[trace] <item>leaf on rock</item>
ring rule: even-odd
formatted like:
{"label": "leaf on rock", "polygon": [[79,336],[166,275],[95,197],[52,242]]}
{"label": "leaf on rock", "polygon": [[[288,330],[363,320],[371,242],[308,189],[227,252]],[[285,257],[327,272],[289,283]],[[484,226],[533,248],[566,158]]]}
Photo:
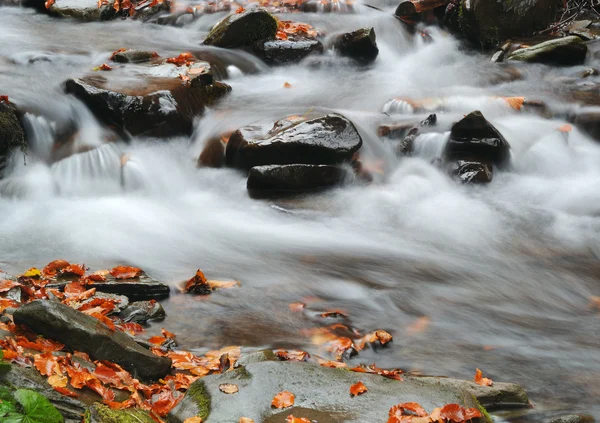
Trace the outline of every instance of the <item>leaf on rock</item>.
{"label": "leaf on rock", "polygon": [[77,398],[79,395],[76,393],[72,391],[67,388],[63,387],[54,386],[53,389],[65,396],[67,396],[73,398]]}
{"label": "leaf on rock", "polygon": [[471,419],[481,417],[481,413],[477,409],[473,408],[466,409],[458,404],[446,404],[439,412],[440,418],[451,422],[460,423],[464,422]]}
{"label": "leaf on rock", "polygon": [[148,339],[148,342],[154,345],[160,346],[161,345],[168,340],[167,339],[167,338],[159,336],[152,336],[152,337]]}
{"label": "leaf on rock", "polygon": [[320,314],[320,317],[327,318],[345,318],[349,316],[344,312],[340,310],[332,310],[330,311],[324,312]]}
{"label": "leaf on rock", "polygon": [[30,269],[25,272],[25,273],[20,276],[25,277],[37,278],[41,276],[41,272],[39,269],[35,268],[30,268]]}
{"label": "leaf on rock", "polygon": [[109,388],[102,384],[99,379],[94,378],[86,381],[85,386],[86,386],[94,391],[102,397],[105,403],[112,402],[114,401],[115,395],[113,391]]}
{"label": "leaf on rock", "polygon": [[114,278],[123,280],[124,279],[132,279],[137,278],[142,274],[142,270],[136,267],[126,266],[118,266],[108,271]]}
{"label": "leaf on rock", "polygon": [[99,313],[91,313],[90,316],[94,317],[107,326],[110,330],[114,332],[116,329],[114,322],[106,316]]}
{"label": "leaf on rock", "polygon": [[183,53],[182,53],[176,57],[167,58],[166,61],[167,63],[171,63],[176,65],[177,66],[189,65],[193,63],[196,59],[195,58],[191,53],[187,52]]}
{"label": "leaf on rock", "polygon": [[476,372],[476,373],[474,377],[474,382],[482,386],[491,386],[493,385],[493,381],[491,379],[483,377],[482,371],[478,368],[477,367]]}
{"label": "leaf on rock", "polygon": [[276,350],[275,353],[280,360],[285,361],[306,361],[311,355],[305,351],[301,350]]}
{"label": "leaf on rock", "polygon": [[189,280],[185,283],[184,288],[184,292],[196,294],[201,295],[207,295],[211,293],[212,289],[202,271],[198,269],[195,275]]}
{"label": "leaf on rock", "polygon": [[291,392],[287,391],[281,391],[273,398],[272,403],[272,407],[280,409],[290,407],[294,405],[295,397]]}
{"label": "leaf on rock", "polygon": [[63,388],[67,387],[68,380],[67,376],[61,375],[52,375],[47,380],[50,385],[54,388],[58,387]]}
{"label": "leaf on rock", "polygon": [[9,98],[7,95],[0,95],[0,103],[4,103],[8,104],[10,103]]}
{"label": "leaf on rock", "polygon": [[15,281],[9,280],[1,280],[0,283],[0,293],[2,292],[6,292],[15,287],[20,286],[21,286],[21,284]]}
{"label": "leaf on rock", "polygon": [[144,328],[139,324],[134,322],[127,322],[129,323],[125,323],[117,324],[115,325],[118,330],[128,333],[133,336],[144,332]]}
{"label": "leaf on rock", "polygon": [[239,389],[237,385],[233,384],[225,383],[227,384],[220,384],[219,386],[219,390],[224,393],[227,394],[233,394],[239,392]]}
{"label": "leaf on rock", "polygon": [[42,271],[42,276],[49,278],[56,276],[59,271],[69,266],[71,264],[65,260],[59,260],[61,259],[53,261],[44,267]]}
{"label": "leaf on rock", "polygon": [[61,275],[73,275],[81,277],[85,274],[86,269],[84,265],[71,264],[60,270]]}
{"label": "leaf on rock", "polygon": [[289,305],[289,309],[293,312],[302,312],[305,308],[306,305],[304,303],[298,302],[294,302],[296,303],[290,303]]}
{"label": "leaf on rock", "polygon": [[306,418],[296,417],[292,415],[288,415],[286,419],[286,423],[312,423],[311,420],[310,420]]}
{"label": "leaf on rock", "polygon": [[350,393],[352,397],[357,396],[367,392],[367,387],[360,381],[351,386],[350,389]]}

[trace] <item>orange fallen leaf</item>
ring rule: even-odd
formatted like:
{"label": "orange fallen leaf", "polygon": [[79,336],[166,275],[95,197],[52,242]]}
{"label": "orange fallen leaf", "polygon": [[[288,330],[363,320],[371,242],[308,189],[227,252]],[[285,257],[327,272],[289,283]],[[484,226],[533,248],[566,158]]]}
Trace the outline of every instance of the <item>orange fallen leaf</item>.
{"label": "orange fallen leaf", "polygon": [[477,367],[476,372],[476,373],[474,377],[474,382],[482,386],[491,386],[493,385],[493,381],[491,379],[483,377],[482,371],[478,368]]}
{"label": "orange fallen leaf", "polygon": [[273,398],[272,403],[272,407],[280,409],[290,407],[294,405],[295,397],[291,392],[287,391],[281,391]]}
{"label": "orange fallen leaf", "polygon": [[185,419],[183,423],[202,423],[202,418],[198,416],[194,417],[190,417],[186,419]]}
{"label": "orange fallen leaf", "polygon": [[516,110],[521,110],[522,107],[524,103],[525,99],[524,97],[505,97],[503,98],[509,105],[509,106]]}
{"label": "orange fallen leaf", "polygon": [[61,275],[69,275],[82,276],[85,274],[85,270],[86,270],[84,265],[70,264],[60,270]]}
{"label": "orange fallen leaf", "polygon": [[285,88],[292,88],[292,86],[289,82],[285,82],[283,86]]}
{"label": "orange fallen leaf", "polygon": [[106,316],[99,313],[91,313],[90,316],[94,317],[107,326],[110,330],[114,332],[116,329],[114,322]]}
{"label": "orange fallen leaf", "polygon": [[306,305],[304,303],[296,302],[294,303],[290,303],[289,305],[289,309],[293,312],[302,312],[304,309]]}
{"label": "orange fallen leaf", "polygon": [[312,423],[310,419],[304,418],[296,417],[292,415],[288,415],[286,419],[286,423]]}
{"label": "orange fallen leaf", "polygon": [[240,7],[236,9],[235,13],[238,14],[239,14],[243,13],[246,9],[242,6],[240,6]]}
{"label": "orange fallen leaf", "polygon": [[351,386],[350,389],[350,393],[352,397],[357,396],[367,392],[367,389],[365,385],[360,381]]}
{"label": "orange fallen leaf", "polygon": [[6,95],[0,95],[0,103],[4,103],[8,104],[10,103],[9,101],[9,97]]}
{"label": "orange fallen leaf", "polygon": [[95,70],[108,71],[112,71],[113,68],[109,65],[107,63],[103,63],[103,64],[93,69]]}
{"label": "orange fallen leaf", "polygon": [[349,316],[344,312],[340,310],[332,310],[330,311],[324,312],[319,315],[320,317],[327,318],[345,318]]}
{"label": "orange fallen leaf", "polygon": [[177,66],[189,65],[195,61],[195,57],[190,53],[186,52],[187,53],[182,53],[176,57],[167,58],[166,61],[167,63],[171,63],[176,65]]}
{"label": "orange fallen leaf", "polygon": [[179,78],[181,79],[183,84],[186,84],[190,82],[190,77],[186,75],[182,74],[179,74]]}
{"label": "orange fallen leaf", "polygon": [[54,375],[50,376],[47,380],[48,383],[54,388],[58,387],[61,388],[65,388],[67,384],[68,380],[67,376],[59,375]]}
{"label": "orange fallen leaf", "polygon": [[287,40],[288,38],[287,34],[285,32],[281,31],[277,31],[276,36],[277,39],[282,40]]}
{"label": "orange fallen leaf", "polygon": [[112,53],[110,57],[110,60],[114,60],[115,56],[120,53],[124,52],[128,50],[127,48],[120,48]]}
{"label": "orange fallen leaf", "polygon": [[136,278],[140,276],[142,272],[142,270],[136,267],[126,266],[117,266],[109,271],[110,274],[117,279],[132,279]]}
{"label": "orange fallen leaf", "polygon": [[48,264],[43,268],[42,273],[43,276],[48,278],[56,276],[57,273],[61,270],[69,266],[71,264],[70,263],[64,260],[55,260]]}
{"label": "orange fallen leaf", "polygon": [[185,292],[202,295],[207,295],[211,293],[212,289],[209,284],[205,276],[202,271],[198,269],[195,275],[189,280],[185,284],[183,290]]}
{"label": "orange fallen leaf", "polygon": [[347,364],[343,362],[333,361],[323,361],[319,364],[324,367],[335,368],[347,368]]}
{"label": "orange fallen leaf", "polygon": [[254,423],[254,420],[250,418],[244,417],[242,417],[240,418],[238,423]]}
{"label": "orange fallen leaf", "polygon": [[48,9],[54,4],[56,0],[47,0],[44,4],[46,9]]}
{"label": "orange fallen leaf", "polygon": [[481,412],[475,408],[470,408],[466,409],[458,404],[446,404],[440,411],[440,418],[443,419],[456,422],[464,422],[471,419],[481,417]]}
{"label": "orange fallen leaf", "polygon": [[311,356],[307,352],[300,350],[278,350],[274,352],[280,360],[285,361],[305,361]]}
{"label": "orange fallen leaf", "polygon": [[161,345],[168,340],[167,339],[167,338],[160,336],[152,336],[152,337],[148,339],[148,342],[152,344],[160,346]]}
{"label": "orange fallen leaf", "polygon": [[557,131],[564,133],[568,133],[572,131],[573,128],[572,127],[570,124],[564,124],[557,128]]}
{"label": "orange fallen leaf", "polygon": [[224,393],[227,394],[233,394],[238,392],[239,390],[238,386],[234,384],[231,384],[228,383],[224,384],[220,384],[219,386],[219,390]]}
{"label": "orange fallen leaf", "polygon": [[20,286],[21,286],[21,284],[15,281],[9,280],[1,280],[0,283],[0,293],[2,292],[6,292],[15,287]]}
{"label": "orange fallen leaf", "polygon": [[65,396],[67,396],[73,398],[77,398],[79,395],[76,393],[64,387],[54,386],[53,389]]}

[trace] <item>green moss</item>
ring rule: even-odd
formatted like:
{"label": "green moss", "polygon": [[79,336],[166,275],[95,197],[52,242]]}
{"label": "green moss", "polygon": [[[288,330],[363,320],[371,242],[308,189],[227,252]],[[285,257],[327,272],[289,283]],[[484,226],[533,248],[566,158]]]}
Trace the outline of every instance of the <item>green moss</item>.
{"label": "green moss", "polygon": [[97,403],[87,410],[84,416],[84,423],[156,423],[146,412],[138,409],[118,410],[114,410],[102,404]]}
{"label": "green moss", "polygon": [[473,395],[472,398],[476,408],[481,412],[482,416],[482,417],[477,420],[482,423],[491,423],[494,421],[493,420],[487,411],[480,403],[477,399],[475,395]]}
{"label": "green moss", "polygon": [[198,416],[205,420],[207,419],[210,413],[211,405],[211,398],[209,393],[203,381],[199,380],[191,385],[187,393],[187,396],[191,397],[196,404],[198,409]]}

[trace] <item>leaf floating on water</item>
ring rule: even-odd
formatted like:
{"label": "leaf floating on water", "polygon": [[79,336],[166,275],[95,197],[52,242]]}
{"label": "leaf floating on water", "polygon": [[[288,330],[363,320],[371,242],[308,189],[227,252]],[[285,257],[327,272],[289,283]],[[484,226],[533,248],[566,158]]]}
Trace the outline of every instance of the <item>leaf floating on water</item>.
{"label": "leaf floating on water", "polygon": [[117,279],[132,279],[137,278],[142,274],[142,270],[136,267],[124,266],[117,266],[109,271],[110,274]]}
{"label": "leaf floating on water", "polygon": [[207,295],[211,293],[212,289],[207,280],[203,272],[199,268],[195,275],[189,280],[185,284],[183,290],[185,292],[202,295]]}
{"label": "leaf floating on water", "polygon": [[524,97],[504,97],[503,99],[507,102],[509,106],[516,110],[520,111],[523,106],[525,99]]}
{"label": "leaf floating on water", "polygon": [[305,309],[306,305],[304,303],[296,302],[294,303],[290,303],[289,305],[289,309],[293,312],[301,312]]}
{"label": "leaf floating on water", "polygon": [[364,382],[359,381],[351,386],[350,389],[350,393],[352,397],[357,396],[367,392],[367,387],[362,383]]}
{"label": "leaf floating on water", "polygon": [[573,128],[572,127],[570,124],[564,124],[557,128],[557,131],[564,133],[568,133],[572,131]]}
{"label": "leaf floating on water", "polygon": [[292,415],[288,415],[286,419],[286,423],[312,423],[310,419],[304,418],[296,417]]}
{"label": "leaf floating on water", "polygon": [[291,392],[287,391],[281,391],[273,398],[272,403],[272,407],[280,409],[290,407],[294,405],[295,397]]}
{"label": "leaf floating on water", "polygon": [[96,66],[98,67],[93,68],[93,71],[112,71],[113,68],[109,65],[106,63],[104,63],[100,66]]}
{"label": "leaf floating on water", "polygon": [[285,82],[283,86],[285,88],[292,88],[292,86],[289,82]]}
{"label": "leaf floating on water", "polygon": [[239,389],[237,385],[233,384],[225,383],[227,384],[220,384],[219,386],[219,390],[224,393],[227,394],[233,394],[239,392]]}
{"label": "leaf floating on water", "polygon": [[483,377],[482,371],[478,368],[477,367],[476,372],[476,373],[474,377],[474,382],[482,386],[491,386],[493,385],[493,381],[491,379]]}

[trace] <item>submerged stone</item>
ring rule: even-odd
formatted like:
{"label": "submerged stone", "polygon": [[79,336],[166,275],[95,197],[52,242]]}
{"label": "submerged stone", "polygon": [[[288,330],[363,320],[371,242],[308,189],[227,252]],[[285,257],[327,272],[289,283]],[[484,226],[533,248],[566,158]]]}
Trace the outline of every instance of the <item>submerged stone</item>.
{"label": "submerged stone", "polygon": [[165,376],[170,371],[171,360],[165,357],[158,357],[136,343],[132,337],[122,332],[112,330],[96,319],[61,303],[47,300],[37,300],[21,306],[13,315],[15,323],[28,326],[31,330],[48,338],[62,342],[70,349],[85,352],[92,358],[96,360],[107,360],[118,364],[135,376],[144,379],[157,379]]}
{"label": "submerged stone", "polygon": [[377,58],[379,51],[376,41],[376,36],[373,27],[366,27],[355,31],[338,35],[334,38],[333,45],[334,49],[339,52],[340,55],[352,58],[361,63],[366,64],[373,62]]}
{"label": "submerged stone", "polygon": [[113,56],[112,60],[118,63],[136,63],[149,62],[154,58],[158,57],[157,53],[152,51],[134,50],[128,50],[117,53]]}
{"label": "submerged stone", "polygon": [[319,54],[323,53],[323,46],[320,41],[312,39],[303,39],[295,40],[290,39],[286,40],[274,40],[260,41],[254,44],[253,49],[254,54],[266,63],[270,65],[283,65],[297,63],[312,54]]}
{"label": "submerged stone", "polygon": [[516,50],[508,56],[508,60],[541,63],[545,63],[559,65],[576,65],[584,63],[588,49],[585,43],[578,36],[569,36],[540,43],[533,46]]}
{"label": "submerged stone", "polygon": [[[195,382],[186,396],[168,415],[168,423],[183,423],[186,418],[199,416],[208,421],[223,422],[237,422],[243,415],[257,422],[284,422],[289,413],[299,417],[318,418],[318,422],[336,422],[353,423],[376,422],[386,420],[390,407],[403,402],[418,402],[429,412],[446,404],[455,403],[467,407],[481,407],[473,395],[460,388],[440,385],[433,381],[408,378],[404,381],[393,380],[372,374],[351,372],[345,369],[333,369],[305,363],[265,361],[251,364],[223,374],[207,376]],[[271,408],[271,402],[276,393],[287,389],[295,395],[294,408],[282,410]],[[352,398],[349,393],[350,386],[360,380],[366,385],[368,393]],[[219,389],[219,384],[232,383],[238,385],[240,391],[234,395],[223,394]],[[490,422],[485,413],[480,422]]]}
{"label": "submerged stone", "polygon": [[261,9],[251,9],[243,12],[230,15],[217,24],[215,26],[208,35],[203,44],[217,47],[228,48],[234,48],[246,46],[250,46],[258,40],[274,39],[277,31],[277,21],[275,17],[265,10]]}
{"label": "submerged stone", "polygon": [[450,168],[450,173],[454,178],[463,183],[488,183],[492,181],[493,177],[493,167],[490,163],[477,160],[478,159],[461,159],[452,164]]}
{"label": "submerged stone", "polygon": [[347,170],[338,166],[324,165],[290,164],[289,165],[274,165],[258,166],[251,169],[248,175],[247,186],[248,191],[251,197],[256,198],[261,198],[280,197],[320,191],[342,184],[348,176]]}
{"label": "submerged stone", "polygon": [[362,139],[353,124],[346,118],[338,114],[330,114],[313,119],[296,121],[280,120],[270,126],[248,126],[239,129],[232,134],[227,145],[226,154],[226,165],[248,170],[256,166],[275,164],[335,164],[350,161],[353,155],[362,146]]}

